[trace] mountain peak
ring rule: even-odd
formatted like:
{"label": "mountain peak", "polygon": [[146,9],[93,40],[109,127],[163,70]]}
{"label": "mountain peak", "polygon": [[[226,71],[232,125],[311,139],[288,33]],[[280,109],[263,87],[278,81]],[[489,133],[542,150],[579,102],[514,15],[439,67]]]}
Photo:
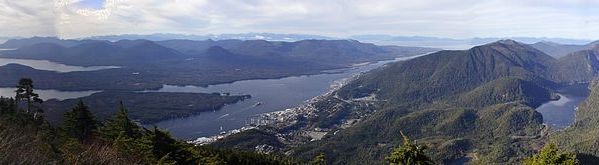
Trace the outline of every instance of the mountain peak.
{"label": "mountain peak", "polygon": [[496,41],[496,43],[508,45],[519,45],[520,43],[514,40],[510,39],[501,39],[503,40]]}
{"label": "mountain peak", "polygon": [[504,40],[499,40],[494,42],[479,46],[474,47],[473,49],[485,48],[489,48],[494,49],[499,51],[502,50],[510,50],[512,51],[520,49],[535,49],[527,45],[516,41],[511,39],[502,39]]}

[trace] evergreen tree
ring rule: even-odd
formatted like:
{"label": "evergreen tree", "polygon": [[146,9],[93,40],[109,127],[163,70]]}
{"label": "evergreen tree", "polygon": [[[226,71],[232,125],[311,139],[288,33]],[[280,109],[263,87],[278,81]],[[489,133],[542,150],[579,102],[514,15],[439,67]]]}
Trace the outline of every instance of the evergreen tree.
{"label": "evergreen tree", "polygon": [[[149,130],[145,137],[148,140],[143,140],[149,142],[152,147],[152,151],[153,157],[157,158],[164,159],[171,162],[176,162],[179,164],[184,164],[190,160],[187,159],[193,156],[189,151],[185,150],[185,146],[177,141],[178,140],[173,139],[169,133],[160,130],[155,126],[150,132]],[[169,158],[165,158],[166,155]]]}
{"label": "evergreen tree", "polygon": [[121,133],[125,136],[129,138],[140,138],[142,134],[142,129],[128,117],[127,110],[121,101],[119,109],[113,118],[108,120],[105,124],[100,130],[100,132],[103,138],[110,141],[114,141]]}
{"label": "evergreen tree", "polygon": [[[42,104],[43,100],[39,98],[39,95],[33,92],[33,88],[34,88],[32,79],[28,78],[24,78],[20,79],[17,86],[16,87],[16,97],[15,95],[16,102],[26,101],[27,107],[27,113],[30,113],[34,103],[38,103]],[[35,113],[41,112],[41,109],[38,108]]]}
{"label": "evergreen tree", "polygon": [[426,147],[420,145],[412,144],[408,137],[401,133],[403,140],[403,145],[397,148],[395,148],[389,156],[385,158],[391,165],[429,165],[434,163],[425,153]]}
{"label": "evergreen tree", "polygon": [[171,160],[170,156],[169,155],[168,153],[167,155],[165,155],[161,158],[158,160],[156,164],[159,165],[175,165],[177,162]]}
{"label": "evergreen tree", "polygon": [[310,164],[315,165],[326,165],[326,158],[324,154],[325,153],[321,153],[317,155],[310,163]]}
{"label": "evergreen tree", "polygon": [[113,142],[113,146],[119,154],[123,157],[133,157],[137,159],[142,160],[145,162],[154,162],[155,160],[150,151],[151,151],[152,146],[148,145],[150,143],[141,139],[135,139],[126,135],[124,131],[121,131],[114,140]]}
{"label": "evergreen tree", "polygon": [[525,160],[524,163],[526,165],[574,165],[579,164],[575,154],[571,153],[562,153],[560,152],[555,144],[550,143],[546,145],[540,151],[540,152]]}
{"label": "evergreen tree", "polygon": [[89,139],[97,128],[97,123],[92,113],[88,109],[88,107],[84,104],[82,100],[79,100],[75,107],[72,108],[72,110],[64,114],[64,122],[62,128],[68,137],[75,138],[82,142],[87,139]]}

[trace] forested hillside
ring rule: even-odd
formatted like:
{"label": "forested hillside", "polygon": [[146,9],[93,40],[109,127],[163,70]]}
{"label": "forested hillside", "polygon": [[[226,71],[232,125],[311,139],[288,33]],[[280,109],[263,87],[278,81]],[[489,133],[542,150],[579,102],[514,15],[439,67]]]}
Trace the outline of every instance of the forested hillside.
{"label": "forested hillside", "polygon": [[[284,126],[266,127],[259,137],[284,136],[277,141],[287,144],[278,149],[303,159],[308,159],[321,152],[331,158],[328,163],[339,164],[383,164],[382,158],[396,145],[402,142],[398,132],[403,132],[420,143],[426,144],[430,149],[433,160],[439,163],[451,163],[463,161],[478,163],[515,163],[520,162],[543,146],[548,132],[541,115],[534,108],[547,101],[560,98],[555,93],[556,89],[569,83],[586,82],[596,75],[592,72],[579,78],[571,74],[579,69],[570,66],[567,59],[575,54],[560,59],[556,59],[528,45],[511,40],[503,40],[461,51],[442,51],[410,60],[391,64],[360,76],[334,93],[311,105],[314,110]],[[213,145],[242,148],[258,144],[256,141],[249,142],[227,143],[229,138]],[[314,139],[310,134],[315,130],[322,130],[326,133],[322,139]],[[584,58],[579,62],[592,62],[590,58]],[[250,132],[240,136],[256,136]],[[243,137],[234,136],[236,140]],[[268,142],[275,145],[280,143]]]}
{"label": "forested hillside", "polygon": [[284,156],[268,155],[255,153],[195,146],[172,138],[169,133],[155,127],[151,128],[143,128],[129,118],[127,109],[122,103],[113,105],[118,111],[115,115],[104,122],[97,120],[86,104],[80,100],[72,105],[64,114],[64,123],[57,125],[50,125],[41,115],[45,109],[40,108],[43,104],[33,89],[33,82],[29,79],[22,79],[18,85],[19,87],[16,93],[17,98],[0,98],[0,164],[150,164],[299,164],[293,160]]}
{"label": "forested hillside", "polygon": [[535,145],[531,139],[541,136],[543,128],[541,115],[529,106],[536,106],[545,101],[552,99],[552,90],[556,85],[552,80],[551,67],[557,60],[529,46],[509,40],[506,40],[476,47],[466,51],[443,51],[411,60],[394,64],[367,74],[338,91],[340,96],[349,99],[370,95],[375,95],[378,100],[385,100],[374,114],[352,128],[340,131],[334,136],[296,148],[294,153],[301,157],[315,151],[326,152],[336,156],[333,162],[341,164],[381,163],[380,158],[389,150],[389,146],[398,143],[397,132],[402,131],[421,142],[430,144],[435,155],[435,160],[448,163],[463,157],[476,155],[476,162],[510,162],[517,161],[527,155]]}
{"label": "forested hillside", "polygon": [[599,91],[599,85],[597,81],[594,81],[590,88],[591,88],[591,95],[577,108],[575,123],[563,131],[558,132],[551,136],[551,142],[559,144],[561,148],[565,148],[572,152],[577,152],[582,162],[586,164],[595,164],[599,163]]}

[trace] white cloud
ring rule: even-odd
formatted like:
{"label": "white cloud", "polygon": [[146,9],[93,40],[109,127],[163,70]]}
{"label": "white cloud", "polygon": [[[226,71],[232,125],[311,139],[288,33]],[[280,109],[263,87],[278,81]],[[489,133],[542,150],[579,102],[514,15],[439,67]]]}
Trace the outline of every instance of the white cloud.
{"label": "white cloud", "polygon": [[9,0],[0,0],[0,34],[7,36],[29,36],[29,34],[55,34],[54,15],[52,8],[54,3],[50,1],[22,0],[17,1]]}
{"label": "white cloud", "polygon": [[0,35],[10,36],[17,35],[56,35],[67,38],[108,34],[141,33],[184,33],[195,34],[252,32],[303,33],[342,36],[358,34],[422,35],[455,37],[460,38],[479,36],[483,37],[490,36],[504,37],[515,36],[589,38],[599,38],[599,20],[599,1],[583,0],[562,1],[558,0],[532,0],[528,1],[512,0],[465,0],[461,1],[449,0],[423,0],[419,1],[407,0],[305,0],[301,1],[297,0],[107,0],[100,10],[82,8],[73,4],[81,0],[59,0],[52,2],[29,0],[12,1],[8,0],[0,0]]}

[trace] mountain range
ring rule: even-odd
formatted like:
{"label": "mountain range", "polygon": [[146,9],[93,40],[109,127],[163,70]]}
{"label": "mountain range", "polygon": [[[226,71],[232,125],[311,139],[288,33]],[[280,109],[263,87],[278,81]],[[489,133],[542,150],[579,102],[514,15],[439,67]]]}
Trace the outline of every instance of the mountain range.
{"label": "mountain range", "polygon": [[112,41],[125,40],[133,40],[142,39],[156,41],[169,40],[176,39],[199,40],[228,40],[232,39],[237,40],[257,40],[280,41],[288,41],[288,42],[304,40],[313,39],[330,40],[336,38],[317,35],[297,34],[287,34],[265,33],[250,33],[228,34],[221,34],[199,35],[171,34],[173,33],[159,33],[157,34],[149,34],[145,35],[135,34],[111,35],[101,36],[95,36],[83,38],[81,39],[106,40]]}
{"label": "mountain range", "polygon": [[[433,157],[437,162],[450,164],[458,162],[489,163],[517,163],[542,145],[545,139],[550,138],[540,113],[534,109],[546,101],[557,99],[556,90],[573,83],[587,83],[597,76],[596,49],[587,47],[557,59],[531,45],[509,40],[502,40],[464,50],[445,50],[410,60],[394,63],[359,76],[354,80],[333,93],[309,105],[304,115],[300,115],[291,122],[262,127],[257,131],[242,133],[212,144],[215,146],[252,149],[256,145],[271,145],[278,150],[304,159],[308,159],[321,152],[332,158],[328,163],[339,164],[383,164],[384,156],[395,146],[401,143],[400,131],[419,142],[430,147]],[[239,141],[245,137],[257,137],[271,140]],[[316,131],[325,134],[321,139],[310,135]]]}
{"label": "mountain range", "polygon": [[[2,50],[0,57],[11,58],[43,60],[78,66],[94,66],[103,65],[118,66],[122,68],[83,72],[75,72],[61,73],[40,71],[13,66],[2,68],[17,77],[29,76],[42,84],[39,88],[46,89],[75,90],[140,90],[160,88],[163,84],[182,85],[193,85],[202,86],[251,79],[278,78],[296,75],[317,74],[326,70],[350,67],[357,63],[370,62],[420,54],[439,50],[431,48],[388,46],[381,46],[350,40],[306,40],[294,42],[269,41],[261,40],[204,40],[200,41],[190,40],[169,40],[161,41],[139,40],[122,40],[116,41],[94,40],[77,40],[33,37],[34,38],[10,40],[0,46],[4,48],[11,48],[15,50]],[[14,80],[10,78],[0,82],[0,86],[13,86]]]}
{"label": "mountain range", "polygon": [[[218,34],[195,35],[187,34],[163,33],[158,33],[154,34],[126,34],[116,35],[94,36],[76,39],[77,40],[106,40],[110,41],[127,40],[149,40],[153,41],[176,40],[254,40],[283,41],[290,42],[304,40],[336,40],[351,39],[369,43],[374,43],[380,45],[392,45],[418,47],[430,47],[455,50],[472,48],[474,46],[493,42],[502,39],[510,39],[529,44],[540,42],[550,42],[568,45],[583,45],[591,42],[591,40],[583,39],[554,38],[540,37],[511,37],[503,38],[493,37],[455,38],[439,37],[417,36],[386,35],[380,34],[355,35],[344,37],[334,37],[318,35],[300,34],[257,33]],[[16,39],[7,37],[5,40]]]}
{"label": "mountain range", "polygon": [[[258,40],[204,40],[200,41],[190,40],[167,40],[161,41],[139,40],[120,40],[115,42],[100,40],[66,40],[54,38],[45,38],[37,37],[35,38],[10,40],[0,46],[2,48],[16,48],[16,50],[2,52],[3,56],[12,58],[41,59],[76,65],[126,65],[130,63],[151,62],[166,60],[182,60],[192,58],[203,58],[211,55],[210,48],[219,47],[230,53],[249,58],[258,58],[255,60],[279,60],[278,64],[285,64],[285,61],[300,61],[312,63],[317,63],[331,67],[347,66],[353,63],[395,58],[400,54],[410,54],[433,51],[436,49],[411,47],[387,46],[379,46],[372,44],[363,43],[353,40],[305,40],[293,42],[289,42]],[[150,58],[153,60],[137,60],[141,58]]]}
{"label": "mountain range", "polygon": [[[400,132],[419,142],[427,145],[435,162],[450,164],[462,162],[516,164],[541,147],[546,140],[570,136],[594,137],[592,125],[596,125],[593,110],[595,91],[578,112],[576,123],[566,130],[567,134],[548,134],[549,127],[543,124],[543,116],[534,109],[547,101],[559,99],[557,90],[567,85],[590,83],[599,73],[599,48],[596,43],[580,44],[561,44],[550,42],[524,43],[509,39],[492,42],[464,50],[442,50],[430,48],[374,45],[353,40],[302,40],[293,42],[258,40],[191,40],[183,39],[154,41],[148,40],[65,40],[54,38],[32,38],[25,39],[9,40],[0,47],[17,49],[3,51],[1,57],[48,60],[65,64],[86,66],[99,65],[118,65],[124,68],[95,71],[59,73],[50,71],[43,71],[15,64],[0,66],[0,72],[11,77],[28,76],[40,83],[39,88],[78,90],[106,90],[110,92],[91,95],[101,101],[93,104],[103,104],[115,101],[105,98],[114,90],[124,91],[120,95],[128,95],[143,98],[129,92],[139,90],[160,88],[164,84],[202,86],[247,79],[284,77],[292,75],[315,74],[330,69],[349,67],[353,64],[435,52],[409,60],[392,63],[356,77],[339,89],[301,107],[301,111],[287,117],[292,121],[262,126],[256,129],[235,134],[210,145],[215,147],[234,148],[253,151],[257,148],[270,148],[274,152],[308,160],[321,153],[326,155],[329,164],[384,164],[384,158],[391,149],[401,143]],[[599,155],[593,148],[594,141],[574,141],[559,144],[572,150],[581,150],[589,159]],[[16,80],[9,78],[0,81],[0,85],[12,86]],[[64,107],[61,102],[54,100],[55,107]],[[161,118],[155,115],[149,120]]]}

